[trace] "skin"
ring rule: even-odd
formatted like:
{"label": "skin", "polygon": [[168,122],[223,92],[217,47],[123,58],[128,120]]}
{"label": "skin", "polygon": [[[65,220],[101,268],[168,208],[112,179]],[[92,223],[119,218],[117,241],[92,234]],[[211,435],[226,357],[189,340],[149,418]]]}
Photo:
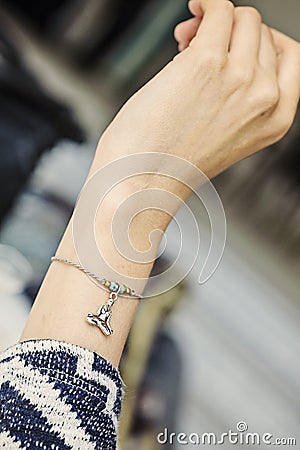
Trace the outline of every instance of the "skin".
{"label": "skin", "polygon": [[[281,139],[289,129],[293,121],[300,96],[300,47],[298,43],[284,35],[263,25],[259,13],[253,8],[235,8],[228,0],[191,0],[188,6],[194,18],[177,25],[175,34],[180,53],[126,103],[101,137],[90,172],[89,177],[106,164],[116,159],[136,153],[154,152],[170,154],[191,162],[211,178],[240,160]],[[98,329],[87,324],[85,318],[88,311],[96,311],[107,300],[107,293],[97,287],[83,274],[71,267],[54,262],[50,267],[27,322],[21,340],[51,338],[74,343],[95,351],[117,366],[138,304],[138,300],[119,299],[113,307],[112,327],[116,332],[108,337],[101,334]],[[184,200],[189,194],[189,189],[180,182],[167,180],[157,172],[169,169],[161,161],[154,169],[155,175],[144,174],[129,180],[112,190],[101,206],[101,213],[95,218],[95,232],[98,244],[111,266],[121,274],[118,281],[130,280],[130,287],[141,293],[154,261],[143,264],[130,261],[118,253],[112,240],[111,227],[112,218],[120,203],[131,194],[151,188],[160,188],[172,193]],[[168,214],[151,209],[140,213],[132,222],[129,232],[133,245],[143,251],[149,247],[149,234],[154,230],[165,230],[172,219]],[[72,218],[56,254],[77,261],[72,238]],[[99,275],[107,277],[107,268],[104,264],[98,271]],[[159,244],[159,237],[153,247],[154,252]],[[145,173],[149,169],[145,161]]]}

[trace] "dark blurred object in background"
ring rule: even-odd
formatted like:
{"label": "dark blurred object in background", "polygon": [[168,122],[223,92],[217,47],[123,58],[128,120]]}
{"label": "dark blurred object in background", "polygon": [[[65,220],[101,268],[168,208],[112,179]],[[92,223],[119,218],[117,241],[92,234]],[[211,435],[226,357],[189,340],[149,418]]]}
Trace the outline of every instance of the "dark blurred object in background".
{"label": "dark blurred object in background", "polygon": [[215,183],[221,192],[224,205],[227,212],[231,211],[250,228],[274,245],[278,254],[282,251],[295,265],[296,271],[300,269],[299,255],[300,251],[300,111],[298,111],[294,124],[286,137],[276,144],[241,162],[216,178]]}
{"label": "dark blurred object in background", "polygon": [[1,159],[0,172],[0,222],[12,205],[13,201],[28,178],[35,164],[42,153],[53,146],[62,139],[69,139],[80,143],[84,137],[80,127],[74,119],[69,109],[57,101],[51,98],[42,88],[37,80],[29,73],[17,51],[4,37],[0,34],[0,155]]}
{"label": "dark blurred object in background", "polygon": [[[83,2],[79,0],[48,0],[39,4],[33,1],[15,0],[2,2],[23,17],[45,38],[51,38],[68,48],[75,59],[83,65],[95,63],[101,57],[108,52],[123,34],[142,16],[146,12],[149,23],[153,18],[153,12],[159,13],[162,1],[158,0],[129,0],[125,2],[121,0],[91,0]],[[185,7],[184,2],[181,2],[181,13]],[[172,8],[176,10],[176,0]],[[168,15],[173,16],[170,9]],[[163,33],[167,30],[162,27]]]}
{"label": "dark blurred object in background", "polygon": [[174,340],[162,329],[154,339],[153,346],[149,355],[149,359],[143,381],[137,393],[136,409],[134,413],[132,434],[134,440],[138,441],[139,445],[131,447],[141,449],[143,440],[146,440],[145,435],[149,435],[148,441],[152,442],[152,448],[159,449],[159,448],[172,449],[174,446],[168,443],[164,444],[155,444],[158,433],[164,429],[173,430],[177,430],[177,421],[178,401],[181,397],[182,367],[182,362],[180,352]]}
{"label": "dark blurred object in background", "polygon": [[84,2],[79,0],[59,1],[47,1],[44,9],[44,2],[35,11],[36,3],[17,0],[11,1],[5,0],[3,4],[6,11],[20,19],[33,29],[40,39],[55,46],[55,51],[80,68],[109,79],[115,93],[115,102],[124,100],[149,79],[153,74],[153,70],[158,70],[176,54],[176,44],[171,31],[179,21],[189,17],[185,1],[181,0],[145,0],[141,2],[137,0],[129,0],[125,2],[121,0],[88,0]]}
{"label": "dark blurred object in background", "polygon": [[153,0],[144,0],[144,3],[137,0],[132,0],[124,2],[123,0],[90,0],[86,2],[75,0],[48,0],[39,4],[33,1],[14,0],[4,2],[11,8],[13,8],[23,16],[45,37],[54,36],[69,39],[70,44],[72,40],[75,50],[76,46],[79,53],[76,58],[80,58],[85,62],[92,62],[100,52],[107,50],[108,46],[113,44],[139,13],[148,4]]}
{"label": "dark blurred object in background", "polygon": [[3,2],[19,11],[29,20],[40,28],[40,30],[45,30],[49,25],[59,10],[71,2],[68,0],[43,0],[43,2],[30,1],[24,0],[12,0],[6,1],[4,0]]}

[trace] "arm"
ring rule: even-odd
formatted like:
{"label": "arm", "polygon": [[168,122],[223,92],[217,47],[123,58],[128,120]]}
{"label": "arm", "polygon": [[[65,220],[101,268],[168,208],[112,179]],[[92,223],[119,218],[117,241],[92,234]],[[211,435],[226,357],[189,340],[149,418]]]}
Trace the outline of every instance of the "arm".
{"label": "arm", "polygon": [[[203,171],[208,177],[212,177],[241,159],[278,140],[287,132],[293,120],[299,100],[300,82],[300,52],[298,43],[282,35],[281,42],[281,52],[278,57],[269,29],[261,24],[261,18],[255,9],[238,7],[235,12],[231,2],[220,0],[191,0],[192,11],[201,16],[201,23],[188,47],[127,102],[105,132],[100,141],[89,176],[113,160],[125,157],[133,153],[160,152],[188,160]],[[113,327],[118,331],[107,339],[83,321],[87,310],[95,311],[108,295],[96,287],[82,274],[72,268],[59,264],[52,264],[38,296],[21,340],[36,338],[52,338],[72,342],[95,351],[117,366],[137,305],[138,301],[121,299],[114,305]],[[183,200],[188,196],[189,191],[183,183],[157,175],[151,176],[145,173],[149,170],[145,157],[144,173],[117,186],[106,197],[95,220],[96,239],[107,263],[97,269],[99,275],[109,278],[107,271],[111,266],[119,276],[118,282],[124,279],[136,291],[142,291],[153,262],[132,262],[120,255],[114,245],[111,230],[112,217],[121,203],[134,193],[152,188],[156,188],[171,192]],[[164,231],[171,219],[170,215],[151,210],[140,213],[131,223],[129,234],[133,241],[133,246],[142,251],[148,249],[150,232],[157,229]],[[72,260],[76,260],[70,223],[57,253]],[[160,166],[153,168],[157,173],[161,171],[169,173],[164,160]],[[153,261],[159,244],[159,237],[153,245]],[[120,180],[127,174],[122,173]],[[83,227],[82,240],[85,232]]]}

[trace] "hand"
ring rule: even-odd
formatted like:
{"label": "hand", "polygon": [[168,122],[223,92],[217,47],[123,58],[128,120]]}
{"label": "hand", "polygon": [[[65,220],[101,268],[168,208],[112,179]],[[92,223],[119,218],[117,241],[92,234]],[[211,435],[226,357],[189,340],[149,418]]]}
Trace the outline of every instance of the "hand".
{"label": "hand", "polygon": [[164,152],[187,159],[196,165],[211,178],[238,161],[282,138],[291,126],[299,100],[300,88],[300,45],[291,39],[262,25],[259,13],[253,8],[235,8],[228,0],[192,0],[188,6],[196,16],[189,22],[179,25],[176,32],[182,51],[162,70],[127,102],[105,132],[100,142],[97,159],[104,162],[136,152]]}

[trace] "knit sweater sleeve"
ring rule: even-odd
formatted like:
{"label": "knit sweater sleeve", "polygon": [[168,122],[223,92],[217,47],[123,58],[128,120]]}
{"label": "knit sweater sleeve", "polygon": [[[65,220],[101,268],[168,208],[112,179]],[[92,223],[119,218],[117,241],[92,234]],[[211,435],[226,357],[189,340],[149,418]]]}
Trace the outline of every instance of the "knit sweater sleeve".
{"label": "knit sweater sleeve", "polygon": [[0,354],[0,448],[17,449],[55,449],[59,450],[72,449],[88,450],[97,449],[116,450],[118,420],[120,413],[122,393],[122,383],[119,372],[106,360],[95,353],[75,345],[48,339],[22,342]]}

